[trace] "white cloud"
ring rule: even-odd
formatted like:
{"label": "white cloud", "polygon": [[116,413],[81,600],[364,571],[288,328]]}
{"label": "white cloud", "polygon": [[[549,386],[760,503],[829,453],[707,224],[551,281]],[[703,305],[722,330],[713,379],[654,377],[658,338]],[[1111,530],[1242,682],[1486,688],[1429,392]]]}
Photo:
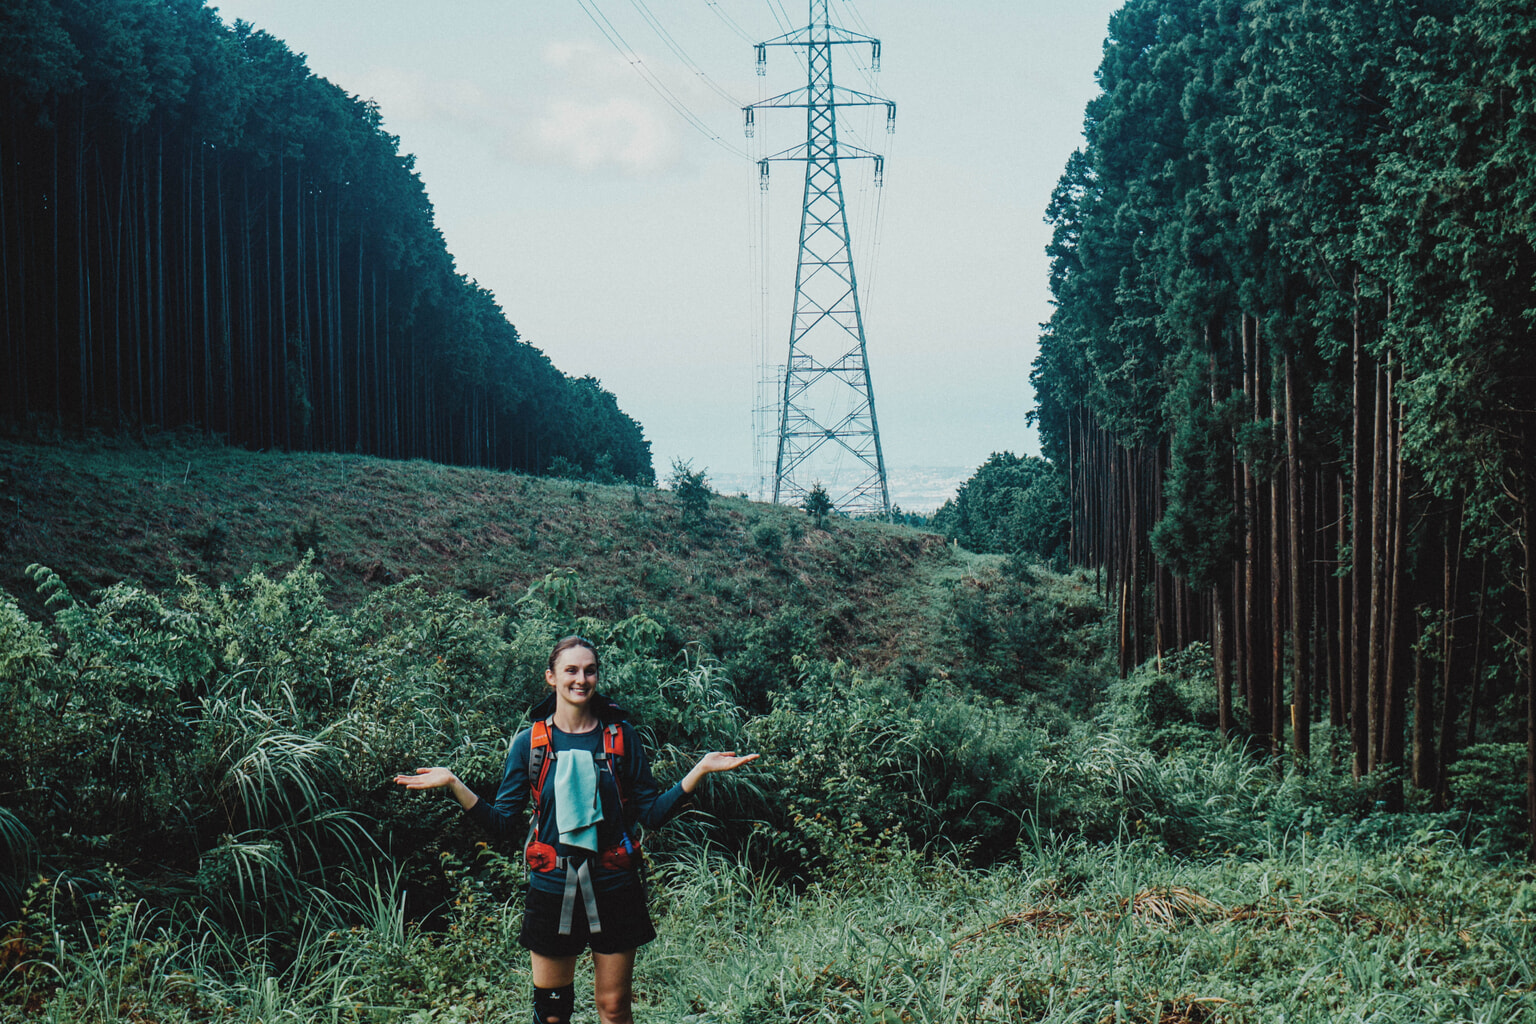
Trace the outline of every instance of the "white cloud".
{"label": "white cloud", "polygon": [[613,168],[636,175],[658,172],[675,165],[683,155],[674,113],[646,86],[637,70],[615,52],[586,43],[554,42],[543,49],[543,64],[554,73],[550,93],[524,128],[520,140],[532,154],[545,161],[587,172]]}
{"label": "white cloud", "polygon": [[[584,173],[614,171],[638,177],[665,171],[683,161],[685,123],[650,86],[635,67],[613,49],[584,42],[557,42],[544,45],[538,63],[502,66],[499,76],[435,77],[397,66],[374,67],[352,80],[357,94],[378,101],[387,128],[412,137],[408,125],[452,126],[463,136],[479,136],[494,157],[576,170]],[[660,63],[654,70],[646,63],[643,69],[658,76],[682,103],[697,106],[701,99],[696,81],[676,67]]]}
{"label": "white cloud", "polygon": [[586,171],[612,166],[635,175],[664,169],[677,161],[679,153],[676,136],[669,125],[657,111],[629,97],[616,96],[595,102],[570,99],[554,99],[531,125],[530,140],[539,154],[552,161]]}

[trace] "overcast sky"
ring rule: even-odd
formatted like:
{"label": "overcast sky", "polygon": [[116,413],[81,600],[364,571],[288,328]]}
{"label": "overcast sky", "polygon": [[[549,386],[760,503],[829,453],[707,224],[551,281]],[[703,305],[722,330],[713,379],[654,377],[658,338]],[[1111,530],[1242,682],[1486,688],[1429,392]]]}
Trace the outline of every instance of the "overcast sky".
{"label": "overcast sky", "polygon": [[[416,161],[458,269],[495,293],[513,324],[568,374],[598,377],[645,429],[660,477],[677,457],[728,480],[754,474],[754,404],[763,363],[782,364],[786,353],[804,165],[775,163],[764,193],[754,158],[804,141],[804,113],[788,110],[762,112],[753,139],[744,138],[739,106],[805,85],[803,64],[791,48],[770,48],[766,77],[757,76],[753,44],[808,22],[805,0],[439,0],[227,0],[217,6],[227,24],[243,18],[306,55],[312,71],[381,106],[385,126]],[[1032,403],[1027,379],[1040,323],[1049,316],[1043,211],[1068,154],[1078,145],[1109,16],[1118,0],[830,0],[832,21],[882,40],[882,68],[871,75],[866,49],[839,48],[836,82],[898,103],[896,133],[885,134],[883,114],[850,109],[838,124],[845,140],[887,154],[884,188],[875,190],[869,161],[845,164],[844,178],[885,460],[894,476],[915,467],[976,467],[993,451],[1038,452],[1024,418]]]}

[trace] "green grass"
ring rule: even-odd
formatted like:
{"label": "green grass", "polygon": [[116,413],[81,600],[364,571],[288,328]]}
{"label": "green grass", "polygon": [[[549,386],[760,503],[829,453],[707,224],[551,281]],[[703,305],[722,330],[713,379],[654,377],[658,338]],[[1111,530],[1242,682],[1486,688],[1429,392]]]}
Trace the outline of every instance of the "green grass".
{"label": "green grass", "polygon": [[646,1018],[669,1021],[1009,1022],[1360,1021],[1514,1022],[1536,1020],[1535,926],[1528,869],[1496,868],[1467,858],[1453,842],[1434,841],[1377,855],[1298,841],[1272,847],[1260,858],[1204,862],[1168,857],[1147,844],[1122,843],[1099,849],[1068,841],[1026,854],[1018,864],[982,871],[900,850],[868,859],[866,871],[796,891],[752,877],[739,863],[703,857],[680,863],[668,877],[662,938],[642,956],[639,975]]}
{"label": "green grass", "polygon": [[[665,863],[652,881],[659,939],[640,954],[636,977],[637,1019],[674,1024],[1024,1022],[1287,1022],[1457,1022],[1495,1024],[1536,1021],[1536,906],[1531,869],[1482,863],[1435,836],[1390,852],[1370,853],[1301,839],[1272,844],[1261,856],[1201,861],[1171,857],[1137,841],[1098,847],[1064,839],[1024,852],[1017,863],[978,871],[950,858],[895,848],[870,852],[859,867],[805,888],[790,887],[736,860],[701,848]],[[388,877],[358,884],[314,906],[295,955],[281,966],[264,959],[259,947],[199,939],[195,922],[175,923],[124,900],[111,905],[94,941],[38,951],[35,998],[0,1010],[0,1020],[104,1021],[523,1021],[529,992],[526,956],[515,942],[519,902],[492,873],[461,885],[447,929],[427,933],[405,918]],[[593,1024],[588,965],[578,974],[578,1024]],[[49,989],[56,969],[68,984]]]}

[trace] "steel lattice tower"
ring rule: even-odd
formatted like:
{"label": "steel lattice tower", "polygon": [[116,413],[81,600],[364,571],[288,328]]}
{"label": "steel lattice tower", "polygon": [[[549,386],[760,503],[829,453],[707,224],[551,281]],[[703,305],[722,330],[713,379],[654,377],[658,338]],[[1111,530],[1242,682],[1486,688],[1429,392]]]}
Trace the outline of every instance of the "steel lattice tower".
{"label": "steel lattice tower", "polygon": [[[878,69],[880,41],[830,24],[827,0],[809,0],[810,24],[757,46],[758,72],[764,74],[768,46],[796,46],[806,51],[807,86],[743,108],[748,134],[753,132],[755,110],[774,108],[805,108],[806,142],[759,161],[762,185],[766,189],[769,161],[804,161],[806,168],[793,312],[780,403],[772,501],[799,503],[820,480],[811,476],[828,455],[848,454],[854,458],[857,482],[825,481],[834,507],[848,513],[890,513],[891,507],[867,357],[864,327],[845,208],[840,160],[873,159],[877,187],[883,182],[883,157],[838,140],[836,114],[838,107],[885,105],[888,131],[894,127],[895,103],[833,84],[833,47],[862,43],[872,47],[872,67]],[[821,451],[821,463],[812,460]]]}

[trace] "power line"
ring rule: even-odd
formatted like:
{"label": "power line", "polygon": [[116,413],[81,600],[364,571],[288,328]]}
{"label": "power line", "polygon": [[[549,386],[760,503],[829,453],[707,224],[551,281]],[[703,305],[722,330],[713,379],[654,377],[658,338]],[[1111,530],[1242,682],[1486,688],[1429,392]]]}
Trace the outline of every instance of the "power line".
{"label": "power line", "polygon": [[[788,33],[793,22],[784,7],[782,0],[765,0],[772,16],[781,33]],[[804,57],[797,48],[792,48],[795,58],[803,70],[806,66]],[[759,64],[759,74],[763,73],[761,64]]]}
{"label": "power line", "polygon": [[706,0],[706,4],[736,35],[749,44],[756,41],[753,36],[748,33],[720,7],[718,0]]}
{"label": "power line", "polygon": [[846,0],[846,5],[856,23],[861,31],[867,34],[871,31],[869,26],[859,9],[855,0]]}
{"label": "power line", "polygon": [[[877,81],[878,67],[860,62],[853,65],[871,91],[877,91]],[[868,35],[870,30],[864,19],[852,0],[847,0],[847,8],[853,16],[853,20],[863,34]]]}
{"label": "power line", "polygon": [[618,30],[597,6],[596,0],[576,0],[597,29],[663,101],[703,136],[732,154],[745,159],[750,159],[748,152],[728,143],[699,117],[661,81],[659,77],[648,68]]}
{"label": "power line", "polygon": [[728,103],[734,110],[738,110],[744,105],[712,79],[683,49],[661,23],[643,0],[631,0],[631,3],[667,47],[714,92]]}
{"label": "power line", "polygon": [[772,15],[781,32],[788,32],[793,21],[783,7],[782,0],[766,0],[767,4]]}

